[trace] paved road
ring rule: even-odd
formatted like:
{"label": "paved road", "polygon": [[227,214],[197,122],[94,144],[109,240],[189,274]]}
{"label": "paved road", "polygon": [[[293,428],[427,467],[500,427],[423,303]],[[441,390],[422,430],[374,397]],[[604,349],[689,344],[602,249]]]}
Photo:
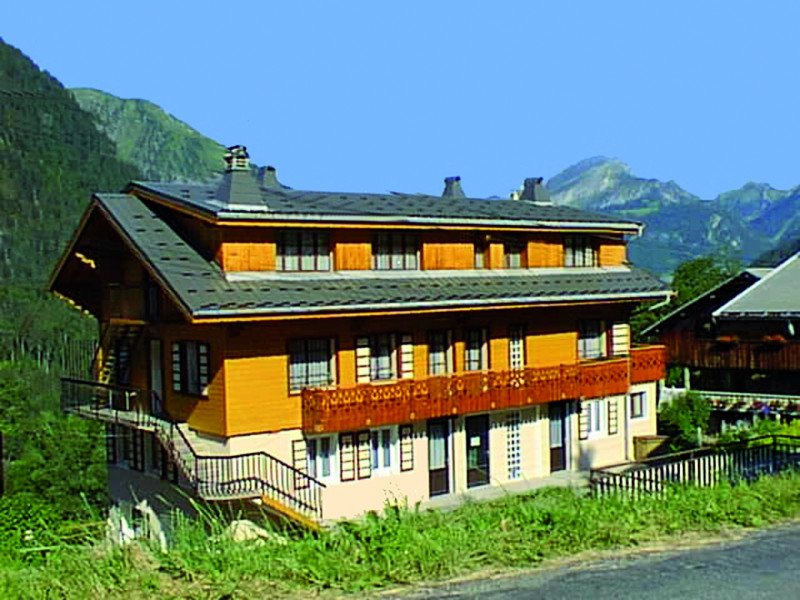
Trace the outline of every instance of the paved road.
{"label": "paved road", "polygon": [[619,599],[664,600],[699,598],[705,600],[728,599],[800,598],[800,523],[776,529],[750,534],[739,540],[723,542],[691,550],[663,552],[594,561],[578,566],[545,569],[507,578],[482,580],[426,588],[396,597],[411,599],[427,598],[464,599],[470,598],[515,600],[535,598],[580,600],[585,598],[594,600]]}

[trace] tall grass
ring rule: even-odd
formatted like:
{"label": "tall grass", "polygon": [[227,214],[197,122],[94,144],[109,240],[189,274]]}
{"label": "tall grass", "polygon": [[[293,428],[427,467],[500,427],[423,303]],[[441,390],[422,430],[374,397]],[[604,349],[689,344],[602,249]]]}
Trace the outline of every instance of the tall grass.
{"label": "tall grass", "polygon": [[756,527],[800,516],[800,473],[765,478],[750,485],[724,486],[713,489],[676,487],[660,497],[592,499],[571,490],[551,488],[486,503],[471,503],[449,513],[392,507],[358,522],[345,522],[317,534],[294,532],[283,543],[273,540],[234,542],[223,535],[225,520],[207,509],[195,520],[182,519],[176,524],[172,548],[166,553],[136,545],[119,549],[93,545],[60,548],[48,553],[42,563],[34,566],[18,558],[0,571],[0,597],[28,598],[91,597],[205,597],[228,594],[232,598],[260,597],[269,592],[332,589],[355,591],[461,575],[477,569],[530,567],[546,559],[587,551],[631,546],[692,531],[717,532],[725,528]]}

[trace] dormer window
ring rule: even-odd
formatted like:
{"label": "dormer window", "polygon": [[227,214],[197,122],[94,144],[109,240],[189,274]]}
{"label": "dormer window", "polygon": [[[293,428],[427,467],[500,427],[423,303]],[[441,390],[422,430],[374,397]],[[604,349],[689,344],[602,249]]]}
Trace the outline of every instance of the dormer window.
{"label": "dormer window", "polygon": [[277,270],[284,271],[330,271],[331,265],[329,237],[326,232],[310,231],[286,231],[281,233],[278,243],[277,258]]}
{"label": "dormer window", "polygon": [[504,242],[505,268],[508,269],[519,269],[525,267],[524,252],[525,244],[519,241]]}
{"label": "dormer window", "polygon": [[373,270],[415,270],[419,268],[418,252],[419,242],[417,235],[393,233],[394,234],[379,234],[375,236],[372,247],[372,254]]}
{"label": "dormer window", "polygon": [[564,241],[564,267],[594,267],[598,266],[597,251],[592,239],[588,236],[567,236]]}

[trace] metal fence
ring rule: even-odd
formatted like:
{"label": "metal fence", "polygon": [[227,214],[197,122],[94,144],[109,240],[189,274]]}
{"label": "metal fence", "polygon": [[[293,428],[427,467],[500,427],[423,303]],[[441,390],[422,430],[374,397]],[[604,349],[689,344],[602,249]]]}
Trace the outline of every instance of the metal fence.
{"label": "metal fence", "polygon": [[800,437],[781,435],[771,435],[740,442],[670,454],[631,463],[619,464],[590,471],[590,489],[594,495],[601,496],[620,492],[635,495],[646,493],[662,493],[670,486],[678,484],[706,487],[715,486],[725,482],[734,484],[744,481],[752,481],[765,474],[771,474],[800,466]]}

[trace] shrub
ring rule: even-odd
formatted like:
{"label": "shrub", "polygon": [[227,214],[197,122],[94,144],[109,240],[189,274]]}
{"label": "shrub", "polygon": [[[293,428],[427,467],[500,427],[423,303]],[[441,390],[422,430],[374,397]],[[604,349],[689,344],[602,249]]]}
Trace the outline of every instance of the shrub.
{"label": "shrub", "polygon": [[700,429],[701,433],[707,433],[711,411],[710,405],[698,394],[690,391],[675,397],[659,414],[658,430],[675,438],[673,442],[679,448],[688,448],[696,446],[697,430]]}

